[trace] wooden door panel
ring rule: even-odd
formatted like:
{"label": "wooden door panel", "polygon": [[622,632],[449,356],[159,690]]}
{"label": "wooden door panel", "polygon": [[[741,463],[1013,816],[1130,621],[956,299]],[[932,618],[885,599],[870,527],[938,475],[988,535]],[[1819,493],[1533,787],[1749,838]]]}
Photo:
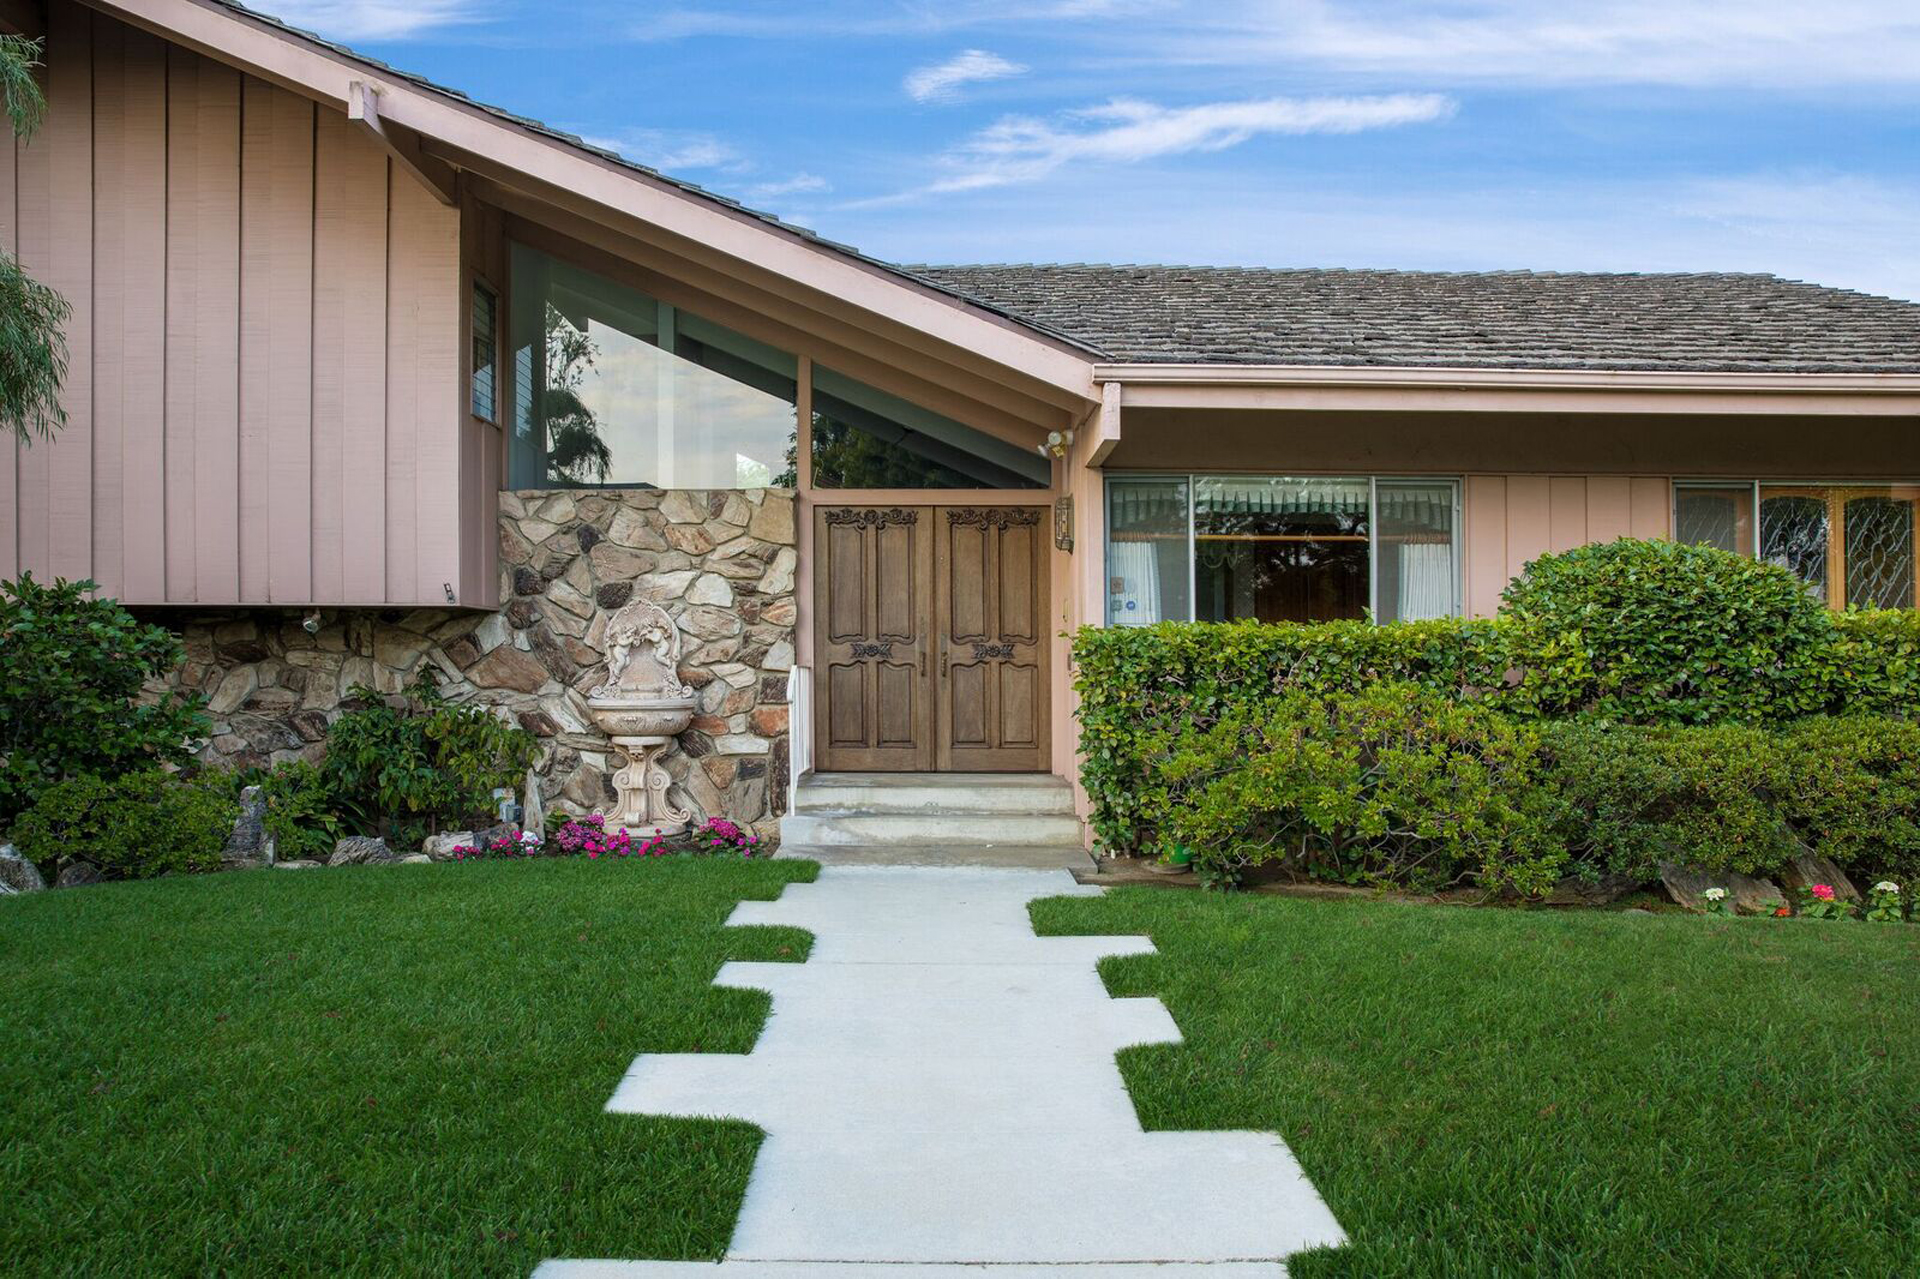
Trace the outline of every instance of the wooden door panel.
{"label": "wooden door panel", "polygon": [[820,770],[919,771],[932,768],[934,758],[934,711],[931,682],[933,545],[930,507],[820,507],[815,514],[817,646],[816,752]]}
{"label": "wooden door panel", "polygon": [[953,506],[934,511],[936,578],[934,621],[940,648],[935,694],[938,768],[953,771],[1041,771],[1047,767],[1046,645],[1040,632],[1047,613],[1043,508]]}

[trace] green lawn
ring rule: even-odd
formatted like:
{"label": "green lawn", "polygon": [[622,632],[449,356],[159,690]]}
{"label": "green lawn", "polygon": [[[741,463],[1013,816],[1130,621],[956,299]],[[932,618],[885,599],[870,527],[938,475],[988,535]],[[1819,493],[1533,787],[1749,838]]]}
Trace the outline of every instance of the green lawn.
{"label": "green lawn", "polygon": [[[1920,1275],[1920,927],[1485,910],[1237,896],[1132,888],[1101,898],[1040,901],[1032,912],[1044,933],[1151,933],[1161,954],[1110,961],[1102,968],[1115,995],[1160,995],[1182,1028],[1186,1044],[1128,1050],[1121,1064],[1147,1128],[1257,1128],[1281,1133],[1352,1238],[1349,1247],[1303,1255],[1288,1269],[1295,1279],[1406,1275]],[[1178,1194],[1178,1187],[1125,1187],[1119,1193]]]}
{"label": "green lawn", "polygon": [[766,997],[708,986],[723,959],[803,960],[809,940],[791,930],[721,928],[737,900],[768,897],[815,870],[806,862],[551,861],[248,873],[101,886],[0,901],[0,1274],[523,1274],[544,1256],[715,1257],[726,1247],[760,1135],[746,1125],[608,1116],[601,1110],[637,1052],[748,1051],[765,1017]]}

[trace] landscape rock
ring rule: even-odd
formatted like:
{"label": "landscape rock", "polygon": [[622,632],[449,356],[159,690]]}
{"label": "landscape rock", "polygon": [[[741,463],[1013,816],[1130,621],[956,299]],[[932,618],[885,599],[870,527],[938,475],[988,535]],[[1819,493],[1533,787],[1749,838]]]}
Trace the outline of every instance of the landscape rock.
{"label": "landscape rock", "polygon": [[382,838],[373,837],[349,836],[338,841],[327,863],[329,867],[352,865],[369,865],[388,864],[398,860]]}
{"label": "landscape rock", "polygon": [[267,804],[261,786],[254,785],[243,788],[240,794],[240,811],[221,853],[222,862],[230,866],[238,864],[272,864],[275,859],[274,840],[265,827]]}
{"label": "landscape rock", "polygon": [[56,881],[56,888],[66,888],[89,885],[103,881],[105,877],[102,871],[91,863],[83,861],[72,861],[61,868]]}
{"label": "landscape rock", "polygon": [[43,877],[34,863],[18,852],[13,843],[0,844],[0,891],[12,894],[30,893],[45,890],[47,886]]}
{"label": "landscape rock", "polygon": [[1789,861],[1781,870],[1781,878],[1785,887],[1792,892],[1808,889],[1817,884],[1825,884],[1833,888],[1837,899],[1843,902],[1860,902],[1862,895],[1843,870],[1829,858],[1821,854],[1802,853]]}
{"label": "landscape rock", "polygon": [[1786,901],[1786,895],[1779,886],[1768,880],[1753,878],[1737,872],[1711,872],[1702,868],[1662,862],[1659,869],[1663,884],[1673,902],[1691,910],[1704,912],[1707,908],[1706,889],[1717,887],[1727,890],[1727,904],[1736,914],[1767,914]]}
{"label": "landscape rock", "polygon": [[274,868],[286,870],[299,870],[320,868],[324,865],[320,861],[307,859],[291,859],[274,863]]}
{"label": "landscape rock", "polygon": [[397,864],[430,864],[434,859],[423,853],[412,853],[399,858]]}
{"label": "landscape rock", "polygon": [[422,844],[421,854],[435,861],[451,861],[457,848],[475,846],[475,832],[468,830],[445,832],[427,837]]}

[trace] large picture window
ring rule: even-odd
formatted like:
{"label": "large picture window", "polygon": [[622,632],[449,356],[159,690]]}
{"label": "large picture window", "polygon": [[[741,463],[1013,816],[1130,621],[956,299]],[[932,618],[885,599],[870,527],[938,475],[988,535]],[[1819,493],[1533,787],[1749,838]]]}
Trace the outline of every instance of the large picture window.
{"label": "large picture window", "polygon": [[820,488],[923,489],[983,488],[991,489],[1046,488],[1051,482],[1050,463],[1033,449],[1017,446],[816,364],[811,379],[811,460],[813,485]]}
{"label": "large picture window", "polygon": [[514,488],[609,486],[706,489],[792,486],[797,432],[797,358],[526,245],[512,246],[510,338],[513,355],[513,410],[507,482]]}
{"label": "large picture window", "polygon": [[1113,476],[1108,480],[1108,621],[1117,625],[1145,625],[1164,620],[1320,621],[1372,617],[1385,621],[1451,616],[1458,611],[1458,484],[1451,480],[1249,476]]}
{"label": "large picture window", "polygon": [[1706,543],[1788,568],[1807,584],[1809,591],[1832,607],[1914,608],[1920,577],[1920,485],[1791,485],[1689,482],[1675,485],[1674,537],[1684,543]]}

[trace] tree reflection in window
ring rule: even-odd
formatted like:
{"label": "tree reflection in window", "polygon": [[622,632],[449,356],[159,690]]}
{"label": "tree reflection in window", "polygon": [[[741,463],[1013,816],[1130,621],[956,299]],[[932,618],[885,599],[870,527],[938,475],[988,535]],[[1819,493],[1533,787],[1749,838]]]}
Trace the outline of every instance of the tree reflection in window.
{"label": "tree reflection in window", "polygon": [[1792,495],[1767,495],[1760,503],[1760,553],[1763,561],[1787,568],[1801,578],[1816,597],[1825,600],[1827,592],[1828,527],[1828,508],[1825,500],[1814,496]]}
{"label": "tree reflection in window", "polygon": [[548,478],[576,485],[604,484],[611,469],[612,455],[599,430],[597,417],[579,393],[594,364],[597,348],[590,335],[569,324],[558,308],[549,303],[545,308],[546,385],[541,404],[546,440]]}

